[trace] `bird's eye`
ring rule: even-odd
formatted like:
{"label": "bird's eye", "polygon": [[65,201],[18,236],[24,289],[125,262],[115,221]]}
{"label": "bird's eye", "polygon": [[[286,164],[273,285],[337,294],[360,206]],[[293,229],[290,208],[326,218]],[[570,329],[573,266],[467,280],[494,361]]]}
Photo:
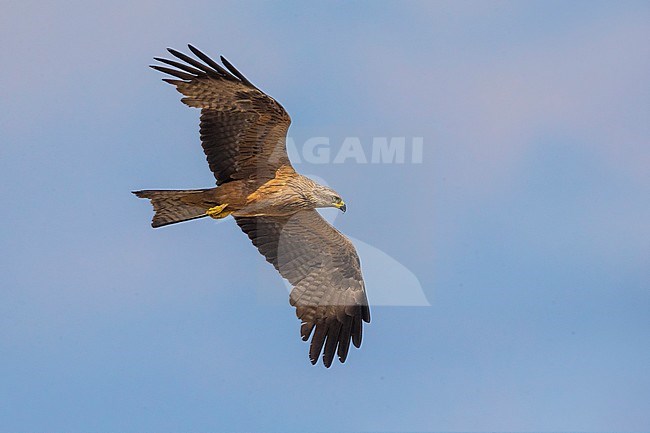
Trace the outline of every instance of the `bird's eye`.
{"label": "bird's eye", "polygon": [[337,203],[341,202],[343,200],[340,197],[336,196],[334,198],[334,202]]}

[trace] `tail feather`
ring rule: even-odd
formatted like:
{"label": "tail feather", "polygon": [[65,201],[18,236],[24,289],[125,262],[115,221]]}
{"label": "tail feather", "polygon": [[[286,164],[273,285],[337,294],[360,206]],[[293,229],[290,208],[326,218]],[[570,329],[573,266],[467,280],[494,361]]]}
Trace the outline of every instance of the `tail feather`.
{"label": "tail feather", "polygon": [[208,190],[202,189],[200,190],[149,190],[135,191],[132,193],[141,198],[151,199],[150,200],[155,212],[151,225],[155,228],[184,221],[205,217],[207,208],[198,195]]}

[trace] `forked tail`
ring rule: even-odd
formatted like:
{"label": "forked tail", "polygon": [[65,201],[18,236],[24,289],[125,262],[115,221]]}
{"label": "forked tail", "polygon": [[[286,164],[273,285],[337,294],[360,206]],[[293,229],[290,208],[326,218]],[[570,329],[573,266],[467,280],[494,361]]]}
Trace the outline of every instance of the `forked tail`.
{"label": "forked tail", "polygon": [[135,191],[132,193],[141,198],[149,199],[154,208],[155,213],[151,225],[155,228],[184,221],[205,217],[207,208],[203,203],[199,194],[207,191],[205,188],[198,190],[149,190]]}

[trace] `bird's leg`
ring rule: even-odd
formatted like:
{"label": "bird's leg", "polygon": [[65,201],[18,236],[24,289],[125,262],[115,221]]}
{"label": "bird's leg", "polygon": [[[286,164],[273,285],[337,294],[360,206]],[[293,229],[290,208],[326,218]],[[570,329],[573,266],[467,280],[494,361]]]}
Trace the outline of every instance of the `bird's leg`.
{"label": "bird's leg", "polygon": [[217,219],[221,219],[226,217],[230,215],[232,213],[230,212],[224,212],[224,209],[229,205],[227,204],[224,204],[216,206],[210,208],[206,211],[206,215],[210,216],[212,218]]}

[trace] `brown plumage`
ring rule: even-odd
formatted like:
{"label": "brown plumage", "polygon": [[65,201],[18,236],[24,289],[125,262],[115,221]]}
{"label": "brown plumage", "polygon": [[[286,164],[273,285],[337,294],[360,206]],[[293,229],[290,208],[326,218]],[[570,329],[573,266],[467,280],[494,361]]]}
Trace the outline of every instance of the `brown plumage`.
{"label": "brown plumage", "polygon": [[232,215],[260,252],[293,286],[289,300],[301,322],[301,334],[304,341],[311,337],[309,356],[312,363],[316,363],[322,352],[324,365],[329,368],[336,354],[342,363],[347,359],[350,342],[358,348],[362,342],[362,322],[370,322],[370,314],[358,256],[352,243],[322,218],[315,209],[321,207],[335,207],[345,211],[345,204],[336,192],[296,173],[289,160],[285,143],[290,117],[281,105],[256,87],[221,56],[223,67],[191,45],[190,49],[199,60],[172,49],[167,50],[180,61],[155,58],[170,67],[157,65],[151,67],[176,78],[163,80],[177,87],[186,105],[201,109],[200,124],[201,143],[210,168],[216,178],[217,188],[172,191],[148,190],[134,192],[138,197],[150,199],[155,211],[152,226],[157,227],[207,216],[222,218]]}

